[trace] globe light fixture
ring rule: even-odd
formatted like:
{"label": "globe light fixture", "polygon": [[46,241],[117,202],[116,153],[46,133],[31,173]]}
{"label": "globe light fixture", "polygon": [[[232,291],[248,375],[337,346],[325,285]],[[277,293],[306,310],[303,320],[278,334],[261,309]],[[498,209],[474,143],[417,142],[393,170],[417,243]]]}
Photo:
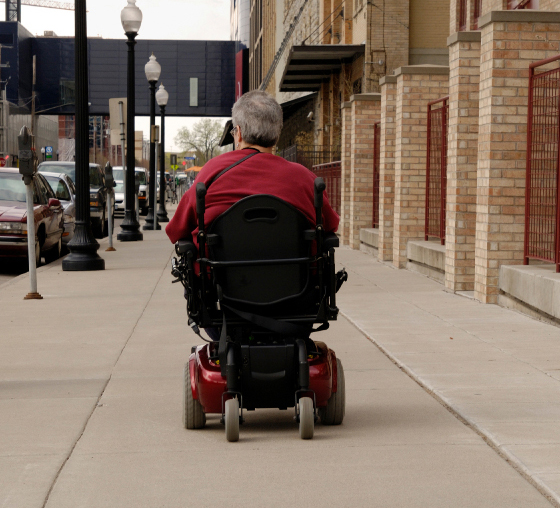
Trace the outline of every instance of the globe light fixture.
{"label": "globe light fixture", "polygon": [[136,34],[138,33],[142,22],[143,16],[141,11],[136,5],[136,0],[127,0],[128,2],[127,6],[124,7],[121,12],[121,21],[125,34],[133,33]]}
{"label": "globe light fixture", "polygon": [[123,28],[127,37],[128,53],[127,76],[127,118],[126,122],[127,132],[127,151],[126,158],[125,217],[121,225],[121,231],[117,236],[118,241],[139,241],[144,239],[140,229],[140,225],[136,217],[135,180],[135,64],[134,47],[136,43],[135,39],[141,26],[142,18],[142,13],[136,5],[136,0],[128,0],[128,4],[121,12],[121,20]]}

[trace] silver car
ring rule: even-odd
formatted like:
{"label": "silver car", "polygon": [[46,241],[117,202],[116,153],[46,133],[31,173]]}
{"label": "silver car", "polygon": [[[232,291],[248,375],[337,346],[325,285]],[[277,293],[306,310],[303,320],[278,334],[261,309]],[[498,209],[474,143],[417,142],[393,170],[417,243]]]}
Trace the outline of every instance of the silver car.
{"label": "silver car", "polygon": [[67,245],[74,236],[75,228],[76,213],[75,198],[76,190],[73,182],[69,176],[63,173],[42,172],[43,175],[50,185],[54,192],[56,197],[60,202],[63,208],[64,231],[62,237],[62,241],[63,245]]}
{"label": "silver car", "polygon": [[[124,183],[123,166],[115,166],[113,169],[113,179],[117,185],[114,189],[115,193],[115,212],[125,212],[124,201],[124,196],[125,192]],[[148,212],[148,172],[146,168],[140,167],[135,167],[135,173],[139,176],[140,182],[138,200],[140,213],[146,215]]]}

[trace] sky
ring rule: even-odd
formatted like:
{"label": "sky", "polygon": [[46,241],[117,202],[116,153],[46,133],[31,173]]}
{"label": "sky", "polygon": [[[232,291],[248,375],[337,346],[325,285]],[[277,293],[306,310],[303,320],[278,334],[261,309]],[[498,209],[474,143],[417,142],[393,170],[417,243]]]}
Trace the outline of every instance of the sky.
{"label": "sky", "polygon": [[[230,0],[137,0],[136,4],[143,13],[143,21],[137,39],[200,40],[230,40]],[[120,20],[120,12],[127,4],[127,0],[88,0],[87,5],[88,14],[87,23],[88,36],[101,36],[105,38],[122,39],[124,45],[126,40]],[[74,36],[74,11],[27,6],[22,5],[22,25],[35,35],[42,35],[46,31],[53,31],[60,36]],[[174,138],[179,128],[184,126],[191,127],[199,118],[175,117],[166,117],[166,151],[178,151],[174,143]],[[136,130],[143,130],[146,138],[149,130],[149,118],[140,117],[136,118]],[[5,4],[0,2],[0,20],[5,20]],[[74,3],[73,0],[60,0],[60,3]]]}

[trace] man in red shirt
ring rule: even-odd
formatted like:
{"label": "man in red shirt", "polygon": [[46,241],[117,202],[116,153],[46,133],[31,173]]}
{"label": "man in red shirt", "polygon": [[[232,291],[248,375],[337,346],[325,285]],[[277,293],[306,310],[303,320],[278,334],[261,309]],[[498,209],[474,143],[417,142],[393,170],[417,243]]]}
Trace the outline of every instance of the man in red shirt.
{"label": "man in red shirt", "polygon": [[[166,232],[172,243],[191,236],[195,244],[198,231],[196,211],[195,183],[204,182],[207,186],[211,183],[206,198],[205,224],[209,225],[212,221],[238,201],[247,196],[258,194],[269,194],[277,197],[294,206],[304,214],[311,224],[315,225],[314,192],[314,181],[317,176],[300,164],[292,163],[272,154],[273,148],[277,143],[282,127],[282,110],[278,103],[270,96],[264,92],[256,90],[245,94],[237,101],[232,110],[233,133],[236,150],[221,155],[207,162],[198,175],[193,185],[185,194],[179,204],[175,214],[166,227]],[[325,192],[323,210],[323,221],[326,232],[335,232],[338,226],[339,217],[331,208]],[[232,165],[235,165],[220,177],[213,181],[220,172]],[[253,155],[236,165],[234,164],[249,155]]]}

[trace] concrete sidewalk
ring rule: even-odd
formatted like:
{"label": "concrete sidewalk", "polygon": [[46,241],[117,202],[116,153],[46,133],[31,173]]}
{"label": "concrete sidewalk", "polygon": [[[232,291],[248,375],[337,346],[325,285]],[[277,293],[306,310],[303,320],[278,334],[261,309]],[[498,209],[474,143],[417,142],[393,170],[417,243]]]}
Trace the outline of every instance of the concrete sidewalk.
{"label": "concrete sidewalk", "polygon": [[349,270],[349,283],[339,300],[342,313],[385,353],[396,364],[481,436],[489,445],[558,506],[560,506],[560,328],[494,305],[483,305],[473,300],[444,291],[443,286],[425,277],[403,270],[397,270],[357,251],[339,249],[337,260]]}
{"label": "concrete sidewalk", "polygon": [[444,292],[440,285],[419,275],[392,269],[359,252],[339,248],[338,259],[350,272],[350,280],[338,294],[342,317],[319,337],[334,349],[346,368],[347,416],[342,427],[317,427],[313,441],[300,441],[292,411],[263,410],[247,413],[239,443],[227,443],[217,415],[209,415],[207,429],[187,432],[181,424],[182,370],[191,348],[199,339],[187,328],[182,286],[171,284],[170,261],[173,251],[163,232],[144,232],[144,242],[116,243],[116,253],[99,252],[106,260],[105,272],[62,272],[60,261],[39,269],[39,289],[44,301],[22,301],[29,288],[26,275],[0,286],[0,507],[86,507],[279,506],[326,506],[535,507],[557,505],[560,490],[559,417],[560,330],[495,306],[485,306]]}

